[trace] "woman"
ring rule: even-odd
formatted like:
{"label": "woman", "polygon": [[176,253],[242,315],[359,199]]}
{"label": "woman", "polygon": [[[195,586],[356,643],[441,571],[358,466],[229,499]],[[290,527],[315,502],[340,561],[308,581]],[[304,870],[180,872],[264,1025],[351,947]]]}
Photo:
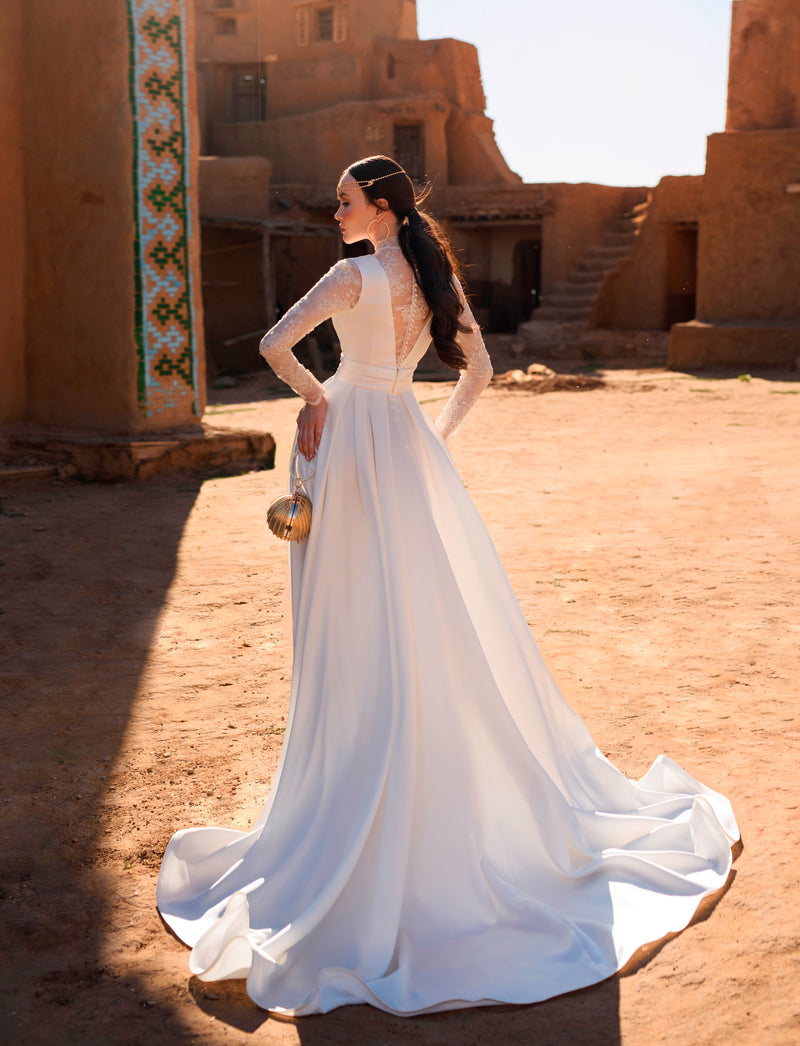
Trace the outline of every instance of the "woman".
{"label": "woman", "polygon": [[[261,351],[273,368],[306,402],[298,417],[297,442],[314,507],[310,536],[291,547],[294,657],[291,705],[281,762],[265,809],[251,833],[203,827],[178,832],[167,848],[159,881],[158,906],[169,925],[192,947],[191,970],[205,980],[246,976],[249,995],[262,1007],[299,1016],[362,1001],[404,1015],[496,1002],[531,1002],[598,982],[620,969],[638,947],[687,925],[702,898],[725,884],[738,829],[729,803],[662,756],[639,782],[630,781],[603,757],[547,672],[489,538],[455,470],[445,443],[491,377],[489,360],[454,270],[448,244],[431,218],[417,209],[412,182],[392,159],[373,156],[349,166],[340,180],[337,219],[346,244],[369,238],[375,255],[339,262],[263,339]],[[462,373],[435,425],[419,407],[411,387],[413,371],[432,339],[439,357]],[[337,373],[323,386],[295,360],[291,346],[327,317],[333,317],[343,348]]]}

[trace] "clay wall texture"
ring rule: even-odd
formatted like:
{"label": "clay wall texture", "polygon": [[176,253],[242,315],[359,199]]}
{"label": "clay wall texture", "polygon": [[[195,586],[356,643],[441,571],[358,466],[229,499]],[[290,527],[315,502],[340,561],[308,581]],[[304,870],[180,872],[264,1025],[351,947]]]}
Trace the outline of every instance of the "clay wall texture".
{"label": "clay wall texture", "polygon": [[200,218],[218,218],[231,217],[249,220],[263,220],[268,218],[270,210],[270,188],[271,166],[267,158],[255,156],[239,157],[201,157],[199,162],[198,181],[201,206]]}
{"label": "clay wall texture", "polygon": [[702,320],[800,320],[800,194],[787,193],[786,186],[800,182],[800,131],[784,130],[718,134],[710,137],[704,186],[699,246],[698,318]]}
{"label": "clay wall texture", "polygon": [[215,125],[210,141],[215,153],[224,156],[263,155],[271,158],[273,182],[280,184],[329,185],[334,196],[336,184],[345,166],[369,152],[391,155],[394,148],[394,127],[397,120],[418,122],[423,125],[422,148],[430,169],[447,173],[447,143],[445,130],[448,108],[444,100],[434,96],[379,103],[367,102],[342,103],[329,109],[314,111],[304,115],[260,123]]}
{"label": "clay wall texture", "polygon": [[[191,13],[185,0],[82,0],[55,5],[44,0],[2,5],[2,36],[10,45],[11,61],[0,75],[0,115],[4,156],[0,205],[12,243],[1,264],[15,269],[2,284],[12,300],[0,323],[14,329],[12,361],[3,360],[3,420],[29,419],[49,424],[133,431],[198,421],[204,405],[199,294],[199,244],[190,193],[195,162],[191,144],[191,70],[187,68],[186,47],[191,38]],[[24,343],[20,338],[20,313],[24,314]]]}
{"label": "clay wall texture", "polygon": [[28,241],[26,279],[28,416],[36,420],[68,425],[76,416],[90,425],[113,426],[136,413],[136,355],[133,327],[135,276],[131,221],[133,202],[130,170],[133,160],[127,76],[121,75],[128,63],[127,13],[123,4],[92,0],[64,6],[27,0],[24,6],[24,49],[26,69],[48,70],[48,75],[25,77],[25,187]]}
{"label": "clay wall texture", "polygon": [[726,130],[737,131],[800,127],[800,4],[795,0],[735,0],[733,6],[728,99]]}
{"label": "clay wall texture", "polygon": [[25,264],[25,225],[22,92],[23,74],[22,49],[22,20],[20,0],[6,0],[0,7],[0,228],[2,232],[2,249],[0,253],[0,423],[14,421],[24,417],[26,405],[24,276]]}

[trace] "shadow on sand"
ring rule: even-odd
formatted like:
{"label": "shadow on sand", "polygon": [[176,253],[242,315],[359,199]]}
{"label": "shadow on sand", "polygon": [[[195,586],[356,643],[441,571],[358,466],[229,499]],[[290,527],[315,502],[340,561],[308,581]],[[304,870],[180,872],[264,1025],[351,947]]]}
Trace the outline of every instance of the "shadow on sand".
{"label": "shadow on sand", "polygon": [[[78,484],[4,491],[0,503],[2,670],[2,849],[0,853],[0,919],[5,929],[5,958],[0,975],[0,1041],[11,1043],[134,1042],[138,1023],[153,1005],[137,978],[105,969],[102,948],[114,918],[111,909],[112,876],[106,874],[114,841],[105,838],[102,816],[107,787],[127,727],[165,595],[173,578],[180,538],[203,481],[198,477],[171,477],[137,483],[83,486]],[[162,1012],[160,1041],[185,1042],[185,1025]]]}

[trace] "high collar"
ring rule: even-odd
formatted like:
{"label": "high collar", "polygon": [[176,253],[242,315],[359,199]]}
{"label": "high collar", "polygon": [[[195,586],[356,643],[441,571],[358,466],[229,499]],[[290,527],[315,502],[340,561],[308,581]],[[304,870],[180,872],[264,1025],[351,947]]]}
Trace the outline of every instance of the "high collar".
{"label": "high collar", "polygon": [[400,249],[399,240],[399,236],[390,236],[384,241],[376,245],[375,246],[375,255],[378,255],[394,249]]}

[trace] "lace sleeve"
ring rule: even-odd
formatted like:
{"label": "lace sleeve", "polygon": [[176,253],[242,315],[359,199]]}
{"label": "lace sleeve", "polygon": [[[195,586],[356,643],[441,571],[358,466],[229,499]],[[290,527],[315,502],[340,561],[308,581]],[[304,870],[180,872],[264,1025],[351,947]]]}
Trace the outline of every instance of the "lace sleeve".
{"label": "lace sleeve", "polygon": [[462,304],[462,321],[472,329],[467,333],[458,333],[456,340],[466,359],[466,367],[461,373],[453,392],[436,420],[436,424],[445,440],[455,433],[473,404],[488,385],[493,373],[491,362],[478,326],[467,302],[460,284],[456,281],[457,290]]}
{"label": "lace sleeve", "polygon": [[292,348],[322,322],[338,312],[350,310],[357,304],[361,289],[361,278],[358,266],[344,258],[335,264],[311,289],[305,296],[293,305],[262,339],[259,350],[276,375],[284,381],[309,404],[318,404],[322,397],[322,385],[308,369],[301,365],[293,353]]}

